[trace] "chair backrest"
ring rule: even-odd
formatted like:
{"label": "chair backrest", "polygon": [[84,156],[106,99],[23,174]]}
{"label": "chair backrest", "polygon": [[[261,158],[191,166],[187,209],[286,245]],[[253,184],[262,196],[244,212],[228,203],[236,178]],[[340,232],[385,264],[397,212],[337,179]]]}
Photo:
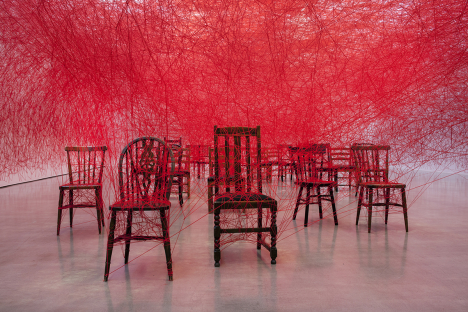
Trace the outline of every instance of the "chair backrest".
{"label": "chair backrest", "polygon": [[175,171],[190,171],[191,152],[190,148],[175,148],[175,146],[172,150],[174,156],[175,162]]}
{"label": "chair backrest", "polygon": [[354,164],[354,160],[352,156],[351,148],[347,147],[335,147],[330,149],[330,164],[333,166],[353,166]]}
{"label": "chair backrest", "polygon": [[118,168],[119,172],[119,186],[121,199],[139,201],[149,201],[153,199],[169,199],[172,184],[174,169],[174,159],[173,152],[163,140],[152,137],[140,137],[129,143],[121,152]]}
{"label": "chair backrest", "polygon": [[164,138],[164,142],[166,142],[170,148],[175,149],[173,148],[178,148],[182,147],[182,137],[179,137],[179,139],[167,139],[165,136]]}
{"label": "chair backrest", "polygon": [[[230,190],[230,185],[234,184],[236,192],[242,192],[244,181],[246,186],[246,192],[255,192],[262,193],[261,152],[261,148],[260,125],[254,128],[242,127],[233,127],[219,128],[215,125],[214,130],[214,158],[215,187],[217,193],[219,177],[225,176],[227,180],[225,186],[228,193]],[[257,185],[253,190],[254,184]]]}
{"label": "chair backrest", "polygon": [[64,147],[67,154],[69,181],[72,184],[101,184],[104,166],[105,153],[107,149],[106,145],[98,147]]}
{"label": "chair backrest", "polygon": [[376,145],[353,145],[351,149],[353,153],[355,163],[359,177],[359,182],[388,182],[389,158],[389,154],[390,146]]}
{"label": "chair backrest", "polygon": [[323,179],[324,169],[328,168],[330,160],[330,144],[309,144],[297,147],[290,147],[291,154],[293,155],[294,167],[296,174],[298,180],[315,179]]}
{"label": "chair backrest", "polygon": [[191,156],[191,162],[194,163],[199,163],[208,164],[209,162],[209,157],[210,145],[189,145]]}

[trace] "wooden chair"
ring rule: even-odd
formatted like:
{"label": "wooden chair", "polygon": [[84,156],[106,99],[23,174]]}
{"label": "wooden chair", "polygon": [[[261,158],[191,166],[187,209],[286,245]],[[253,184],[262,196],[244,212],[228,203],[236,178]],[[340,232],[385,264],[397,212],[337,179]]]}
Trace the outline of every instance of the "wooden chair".
{"label": "wooden chair", "polygon": [[[318,204],[319,208],[319,218],[323,219],[322,204],[322,200],[330,201],[332,206],[333,214],[335,225],[338,225],[333,188],[337,183],[330,179],[330,173],[328,163],[328,156],[329,144],[314,144],[303,147],[298,147],[294,153],[294,165],[297,179],[296,182],[299,186],[299,192],[293,217],[295,221],[300,204],[306,204],[304,226],[307,227],[308,222],[309,204]],[[321,188],[327,188],[328,194],[321,194]],[[305,187],[307,194],[303,198],[303,191]],[[311,190],[316,193],[311,195]],[[323,178],[327,175],[327,179]]]}
{"label": "wooden chair", "polygon": [[[351,189],[353,179],[356,180],[356,168],[353,157],[352,158],[351,148],[341,147],[330,148],[330,162],[331,170],[333,173],[336,184],[335,186],[335,190],[338,191],[338,186],[347,186]],[[344,179],[342,178],[347,178],[348,182],[347,184],[339,184],[339,179]],[[341,177],[339,173],[344,173],[349,176]]]}
{"label": "wooden chair", "polygon": [[[366,145],[357,145],[352,147],[354,157],[359,179],[358,187],[360,188],[356,219],[356,225],[358,225],[361,207],[367,207],[368,215],[368,234],[371,230],[371,226],[373,207],[377,207],[381,206],[385,207],[385,224],[387,224],[389,211],[389,206],[395,206],[402,207],[404,218],[406,232],[408,232],[408,225],[407,208],[405,188],[405,184],[389,181],[389,154],[390,146]],[[390,192],[394,189],[399,189],[401,194],[401,204],[396,202],[390,202]],[[379,202],[379,190],[383,190],[383,202]],[[364,190],[366,190],[366,195],[367,203],[364,202]],[[376,190],[376,197],[374,197],[374,190]]]}
{"label": "wooden chair", "polygon": [[[220,267],[221,251],[221,235],[229,233],[257,233],[257,250],[263,246],[269,250],[272,264],[276,264],[277,250],[276,245],[277,225],[276,227],[277,204],[276,200],[262,193],[262,178],[261,165],[253,167],[252,163],[261,164],[261,148],[260,127],[253,128],[235,127],[220,128],[214,126],[214,163],[215,179],[214,222],[214,253],[215,267]],[[220,221],[220,216],[223,211],[235,218],[243,218],[248,209],[256,209],[256,227],[225,227]],[[268,209],[271,215],[270,224],[263,224],[263,209]],[[219,193],[219,184],[223,171],[227,177],[224,180],[226,192]],[[267,244],[261,233],[270,233],[271,243]],[[224,149],[225,162],[220,165],[220,155]],[[219,142],[224,136],[224,142]],[[225,166],[222,172],[221,165]],[[232,169],[233,176],[229,175]],[[235,191],[230,192],[233,186]],[[250,146],[253,142],[253,150]]]}
{"label": "wooden chair", "polygon": [[[122,151],[118,166],[120,199],[109,207],[111,213],[104,278],[104,282],[108,280],[111,259],[114,243],[125,242],[125,265],[128,261],[131,240],[163,240],[169,280],[173,280],[172,263],[169,231],[170,217],[169,212],[171,205],[169,200],[173,178],[174,166],[174,159],[172,151],[164,141],[151,137],[141,137],[130,142]],[[117,222],[118,215],[122,222]],[[117,237],[114,236],[117,231]]]}
{"label": "wooden chair", "polygon": [[179,203],[181,207],[183,204],[183,193],[187,193],[187,198],[190,199],[191,177],[191,172],[190,168],[191,160],[191,152],[190,148],[173,148],[172,150],[174,154],[175,159],[176,159],[174,175],[174,179],[173,183],[178,186]]}
{"label": "wooden chair", "polygon": [[195,165],[197,169],[197,178],[200,179],[201,169],[201,168],[205,168],[206,165],[209,165],[209,157],[210,145],[189,145],[191,156],[191,163]]}
{"label": "wooden chair", "polygon": [[[60,193],[59,198],[57,226],[57,235],[60,235],[60,229],[63,209],[69,209],[70,228],[73,226],[73,208],[89,208],[96,207],[99,234],[101,234],[101,226],[104,226],[103,202],[102,195],[102,179],[105,155],[107,148],[105,145],[98,147],[66,147],[65,150],[67,153],[68,167],[69,183],[59,186]],[[68,194],[68,205],[64,205],[64,196]],[[90,196],[89,190],[95,193]],[[89,197],[94,197],[91,201]]]}

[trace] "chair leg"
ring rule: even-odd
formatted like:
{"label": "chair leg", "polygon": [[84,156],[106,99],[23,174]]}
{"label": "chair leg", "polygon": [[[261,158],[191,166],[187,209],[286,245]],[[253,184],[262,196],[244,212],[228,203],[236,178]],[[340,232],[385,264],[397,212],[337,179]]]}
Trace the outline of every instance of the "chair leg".
{"label": "chair leg", "polygon": [[114,234],[116,223],[116,211],[112,211],[111,216],[111,218],[109,228],[109,232],[107,246],[106,259],[105,268],[104,281],[107,282],[108,280],[109,271],[110,267],[112,253],[113,249],[114,239]]}
{"label": "chair leg", "polygon": [[368,206],[368,233],[372,232],[371,231],[372,213],[373,195],[374,191],[373,188],[369,188],[369,192],[368,199],[369,197]]}
{"label": "chair leg", "polygon": [[310,185],[307,185],[307,192],[306,203],[305,216],[304,223],[304,227],[307,227],[308,223],[309,206],[310,200],[310,192],[311,188]]}
{"label": "chair leg", "polygon": [[317,197],[319,209],[319,215],[320,219],[323,219],[323,214],[321,198],[320,186],[317,186]]}
{"label": "chair leg", "polygon": [[99,192],[96,188],[95,193],[96,200],[95,198],[96,204],[96,211],[97,215],[98,229],[100,235],[101,233],[101,220],[102,216],[101,211],[101,206],[99,194]]}
{"label": "chair leg", "polygon": [[[73,225],[73,208],[69,208],[69,213],[70,227],[74,226]],[[73,207],[73,190],[69,190],[69,203],[70,207]]]}
{"label": "chair leg", "polygon": [[293,216],[293,220],[295,220],[297,215],[298,209],[300,203],[303,190],[303,186],[301,184],[300,188],[296,203],[296,205]]}
{"label": "chair leg", "polygon": [[[257,223],[258,228],[262,228],[262,211],[261,202],[258,207],[258,215],[257,217],[258,221],[258,225]],[[257,235],[257,250],[260,250],[261,248],[261,232],[258,232]]]}
{"label": "chair leg", "polygon": [[166,216],[165,211],[164,209],[160,209],[160,214],[162,226],[164,241],[164,246],[166,259],[169,282],[173,280],[172,261],[170,244],[169,227],[168,216]]}
{"label": "chair leg", "polygon": [[57,236],[59,235],[60,231],[61,221],[62,217],[62,213],[63,201],[64,192],[61,188],[60,190],[59,201],[58,210],[57,227]]}
{"label": "chair leg", "polygon": [[335,201],[333,191],[333,187],[330,187],[329,192],[330,197],[331,201],[333,214],[334,220],[335,225],[338,225],[338,221],[337,217]]}
{"label": "chair leg", "polygon": [[214,253],[215,267],[219,267],[220,265],[220,259],[221,255],[220,250],[220,237],[221,233],[220,222],[220,211],[219,207],[214,207]]}
{"label": "chair leg", "polygon": [[362,203],[363,197],[363,192],[364,190],[361,186],[360,190],[357,209],[356,221],[356,225],[358,225],[359,219]]}
{"label": "chair leg", "polygon": [[179,175],[177,181],[178,179],[178,183],[179,199],[179,203],[182,208],[183,205],[183,198],[182,194],[183,188],[183,175]]}
{"label": "chair leg", "polygon": [[389,211],[390,195],[390,188],[386,188],[384,191],[385,201],[385,224],[387,224],[388,220]]}
{"label": "chair leg", "polygon": [[186,176],[188,181],[187,182],[187,189],[188,187],[187,192],[188,198],[190,198],[191,192],[190,194],[191,190],[191,181],[190,170],[187,176]]}
{"label": "chair leg", "polygon": [[402,199],[402,204],[404,216],[405,226],[406,232],[408,232],[408,221],[407,208],[406,195],[405,188],[403,188],[401,189]]}
{"label": "chair leg", "polygon": [[208,213],[211,214],[213,213],[213,187],[214,187],[213,183],[209,183],[208,181]]}
{"label": "chair leg", "polygon": [[271,260],[271,264],[276,264],[277,251],[276,244],[277,229],[276,222],[277,208],[276,206],[272,208],[271,223],[270,231],[271,239],[270,254]]}
{"label": "chair leg", "polygon": [[128,262],[130,247],[131,235],[132,223],[133,215],[133,211],[132,209],[128,209],[127,214],[127,223],[126,230],[125,249],[125,264],[129,263]]}

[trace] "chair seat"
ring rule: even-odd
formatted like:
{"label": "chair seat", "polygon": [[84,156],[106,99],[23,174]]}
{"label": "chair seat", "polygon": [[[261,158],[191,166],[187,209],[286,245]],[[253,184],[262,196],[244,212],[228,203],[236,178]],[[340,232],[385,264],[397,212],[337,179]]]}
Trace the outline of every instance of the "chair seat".
{"label": "chair seat", "polygon": [[180,176],[189,174],[191,172],[188,170],[181,170],[179,171],[174,171],[174,176]]}
{"label": "chair seat", "polygon": [[65,184],[58,187],[61,189],[90,189],[102,187],[102,184]]}
{"label": "chair seat", "polygon": [[126,200],[125,199],[114,203],[114,204],[109,207],[109,210],[115,211],[130,210],[134,209],[139,210],[147,211],[164,209],[165,210],[169,209],[171,205],[171,201],[164,199],[155,199],[146,201],[140,200],[130,200],[132,199]]}
{"label": "chair seat", "polygon": [[399,183],[393,182],[363,182],[359,184],[359,186],[371,188],[405,188],[406,186],[406,184]]}
{"label": "chair seat", "polygon": [[303,186],[313,185],[318,186],[323,186],[334,185],[337,183],[334,181],[323,180],[313,179],[308,179],[306,180],[298,181],[297,184]]}
{"label": "chair seat", "polygon": [[253,201],[257,202],[272,201],[276,201],[273,198],[263,194],[255,193],[222,193],[215,197],[215,203],[236,202],[246,202]]}

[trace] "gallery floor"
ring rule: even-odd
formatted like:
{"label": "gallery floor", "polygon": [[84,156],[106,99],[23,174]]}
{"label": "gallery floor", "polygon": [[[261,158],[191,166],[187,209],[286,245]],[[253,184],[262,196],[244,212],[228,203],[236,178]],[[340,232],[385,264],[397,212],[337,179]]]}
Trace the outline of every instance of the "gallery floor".
{"label": "gallery floor", "polygon": [[[269,255],[265,249],[258,252],[253,244],[238,242],[223,250],[221,267],[215,269],[213,259],[213,219],[197,201],[197,190],[193,191],[192,198],[184,206],[185,212],[198,205],[182,223],[174,222],[170,234],[181,228],[186,228],[170,240],[173,248],[174,281],[168,281],[163,247],[147,242],[132,245],[129,265],[123,266],[123,257],[119,247],[114,251],[109,282],[103,282],[107,233],[98,234],[96,220],[88,213],[77,211],[74,228],[69,228],[66,218],[60,236],[56,236],[56,226],[59,180],[54,178],[0,189],[0,311],[280,311],[468,311],[468,175],[453,175],[435,182],[422,194],[417,187],[409,192],[409,233],[405,232],[402,214],[391,214],[387,227],[378,215],[373,221],[372,234],[367,234],[366,215],[362,216],[359,226],[355,225],[355,196],[342,196],[338,204],[340,213],[338,226],[334,226],[332,217],[318,222],[317,207],[311,206],[310,220],[314,224],[302,229],[304,214],[301,210],[295,223],[291,222],[289,228],[296,228],[279,239],[277,265],[271,265]],[[413,181],[413,187],[425,181],[426,177],[422,174]],[[173,197],[172,211],[179,209],[177,198]],[[282,187],[286,191],[292,185],[285,183]]]}

